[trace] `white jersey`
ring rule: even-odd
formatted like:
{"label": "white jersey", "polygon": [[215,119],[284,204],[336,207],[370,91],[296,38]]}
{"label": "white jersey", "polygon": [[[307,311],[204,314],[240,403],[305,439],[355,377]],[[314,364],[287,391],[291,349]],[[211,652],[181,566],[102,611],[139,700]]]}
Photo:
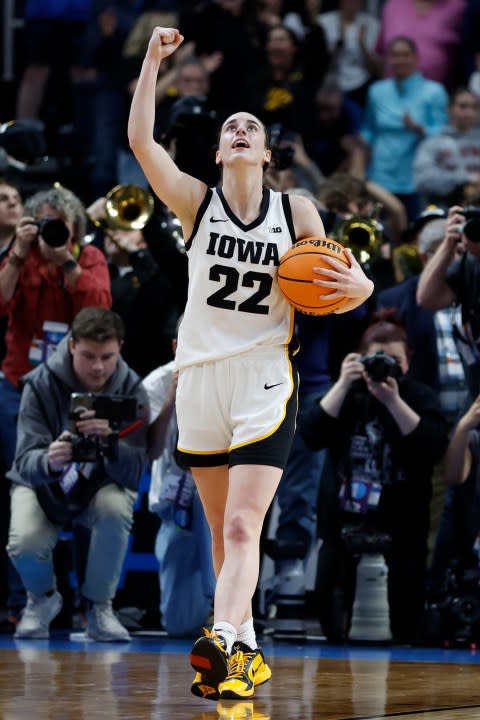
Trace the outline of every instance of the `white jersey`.
{"label": "white jersey", "polygon": [[292,338],[295,313],[281,292],[277,282],[277,270],[280,259],[296,240],[288,196],[265,188],[259,217],[247,226],[235,216],[228,205],[220,189],[209,189],[197,215],[192,235],[186,244],[189,263],[189,293],[183,319],[179,329],[176,363],[179,368],[229,357],[246,352],[257,346],[287,346]]}

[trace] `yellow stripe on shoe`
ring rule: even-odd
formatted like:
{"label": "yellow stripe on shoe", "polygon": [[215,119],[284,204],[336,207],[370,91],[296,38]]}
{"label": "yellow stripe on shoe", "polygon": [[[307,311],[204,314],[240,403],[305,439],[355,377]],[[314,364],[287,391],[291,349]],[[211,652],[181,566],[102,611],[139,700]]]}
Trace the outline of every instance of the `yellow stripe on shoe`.
{"label": "yellow stripe on shoe", "polygon": [[218,690],[218,686],[210,684],[207,678],[200,673],[196,672],[193,682],[191,686],[191,691],[193,695],[206,699],[213,700],[218,700],[219,696]]}
{"label": "yellow stripe on shoe", "polygon": [[228,665],[228,673],[224,681],[219,684],[218,689],[220,699],[236,699],[249,698],[253,696],[256,685],[260,685],[268,681],[271,676],[271,671],[265,661],[263,653],[261,649],[257,648],[253,650],[243,643],[238,642],[234,644]]}

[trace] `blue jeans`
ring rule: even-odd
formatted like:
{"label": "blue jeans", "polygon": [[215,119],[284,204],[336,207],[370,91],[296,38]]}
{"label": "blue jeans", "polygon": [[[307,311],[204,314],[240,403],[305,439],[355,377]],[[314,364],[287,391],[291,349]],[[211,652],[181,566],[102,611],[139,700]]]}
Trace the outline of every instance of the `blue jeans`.
{"label": "blue jeans", "polygon": [[[306,446],[300,434],[298,427],[301,420],[318,399],[323,390],[318,390],[313,393],[299,394],[299,409],[297,421],[297,427],[288,461],[277,492],[277,499],[280,510],[275,538],[283,543],[302,543],[305,548],[305,558],[311,545],[316,539],[316,517],[317,503],[321,477],[327,459],[327,450],[313,451]],[[324,387],[323,392],[327,391],[329,387]]]}
{"label": "blue jeans", "polygon": [[195,492],[192,503],[192,529],[186,530],[178,527],[173,516],[163,517],[157,536],[155,546],[155,554],[159,563],[160,607],[162,623],[169,635],[176,636],[196,636],[206,624],[212,607],[215,588],[215,578],[211,557],[211,535],[198,494]]}
{"label": "blue jeans", "polygon": [[[133,508],[136,497],[135,492],[111,483],[99,489],[88,505],[74,521],[91,530],[84,582],[81,595],[95,603],[104,603],[112,600],[115,594],[127,549],[133,518]],[[56,587],[53,559],[53,550],[57,543],[60,528],[49,521],[39,503],[34,489],[14,484],[11,497],[11,521],[9,537],[8,552],[29,591],[37,595],[42,595]]]}

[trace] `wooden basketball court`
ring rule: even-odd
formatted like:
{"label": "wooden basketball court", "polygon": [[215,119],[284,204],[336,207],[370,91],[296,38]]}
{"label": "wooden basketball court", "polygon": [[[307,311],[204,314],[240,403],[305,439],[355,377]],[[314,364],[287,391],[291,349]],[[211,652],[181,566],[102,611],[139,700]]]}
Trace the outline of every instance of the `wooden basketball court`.
{"label": "wooden basketball court", "polygon": [[266,640],[263,646],[273,673],[271,681],[257,689],[254,699],[241,702],[204,701],[191,695],[189,688],[193,675],[188,662],[191,641],[138,634],[129,645],[102,644],[84,640],[83,636],[57,633],[50,641],[16,641],[6,636],[0,637],[0,720],[179,720],[340,720],[394,718],[398,720],[466,720],[480,720],[480,658],[476,651],[454,649],[450,650],[355,647],[332,647],[320,642],[289,643]]}

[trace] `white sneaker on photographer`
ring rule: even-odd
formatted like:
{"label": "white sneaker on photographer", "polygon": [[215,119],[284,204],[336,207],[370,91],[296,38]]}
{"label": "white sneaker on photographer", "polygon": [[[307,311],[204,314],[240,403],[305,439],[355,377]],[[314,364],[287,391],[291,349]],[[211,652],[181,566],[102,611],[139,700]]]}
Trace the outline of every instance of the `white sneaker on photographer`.
{"label": "white sneaker on photographer", "polygon": [[14,638],[20,638],[44,639],[49,638],[49,626],[52,620],[57,616],[61,609],[63,604],[62,596],[56,591],[51,595],[37,596],[30,592],[27,592],[27,604],[22,613],[21,619],[16,628]]}
{"label": "white sneaker on photographer", "polygon": [[86,636],[94,640],[101,642],[129,642],[131,637],[128,631],[119,621],[113,611],[111,602],[105,603],[92,603],[86,614],[87,620]]}

